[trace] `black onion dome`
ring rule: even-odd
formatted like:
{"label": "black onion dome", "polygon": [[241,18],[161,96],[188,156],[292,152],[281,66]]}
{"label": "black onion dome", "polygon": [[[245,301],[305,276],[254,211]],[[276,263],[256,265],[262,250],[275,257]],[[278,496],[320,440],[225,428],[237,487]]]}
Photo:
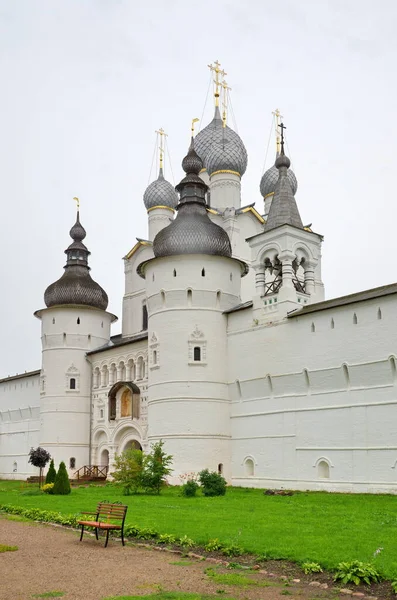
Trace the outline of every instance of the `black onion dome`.
{"label": "black onion dome", "polygon": [[143,198],[144,204],[147,210],[160,206],[164,206],[175,209],[178,202],[178,196],[174,188],[164,177],[162,168],[160,168],[158,179],[149,184],[144,194]]}
{"label": "black onion dome", "polygon": [[161,230],[156,236],[153,243],[153,248],[155,257],[189,254],[204,254],[231,257],[232,252],[229,238],[224,229],[211,221],[207,215],[205,197],[208,187],[198,175],[202,167],[202,160],[195,151],[193,138],[188,153],[183,160],[182,165],[185,171],[186,175],[176,188],[180,195],[180,201],[177,208],[178,212],[177,217],[166,227]]}
{"label": "black onion dome", "polygon": [[[213,120],[203,129],[198,133],[195,139],[195,145],[196,151],[202,160],[205,168],[209,171],[207,164],[207,160],[212,150],[216,151],[219,150],[220,160],[222,162],[222,147],[227,142],[230,148],[228,153],[232,152],[239,166],[239,171],[241,175],[246,171],[248,159],[246,149],[239,135],[232,129],[226,125],[225,128],[220,114],[219,107],[216,107]],[[215,159],[212,155],[212,161]]]}
{"label": "black onion dome", "polygon": [[47,307],[70,304],[91,306],[99,309],[106,310],[108,303],[108,296],[101,286],[92,279],[89,272],[88,257],[90,253],[87,248],[82,242],[86,235],[85,230],[80,223],[78,211],[75,225],[71,228],[70,232],[73,242],[65,251],[67,255],[67,262],[64,273],[60,279],[50,285],[46,290],[44,296],[45,303]]}

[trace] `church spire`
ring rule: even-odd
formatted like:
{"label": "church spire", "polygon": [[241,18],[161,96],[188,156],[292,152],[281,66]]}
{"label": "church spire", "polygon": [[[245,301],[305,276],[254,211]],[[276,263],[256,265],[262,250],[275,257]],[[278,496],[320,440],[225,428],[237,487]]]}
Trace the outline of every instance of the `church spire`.
{"label": "church spire", "polygon": [[284,154],[284,130],[286,127],[281,123],[280,155],[276,159],[275,165],[278,170],[279,175],[269,213],[265,228],[265,232],[277,227],[288,224],[298,228],[303,229],[303,225],[295,199],[294,195],[288,175],[290,164],[290,159]]}

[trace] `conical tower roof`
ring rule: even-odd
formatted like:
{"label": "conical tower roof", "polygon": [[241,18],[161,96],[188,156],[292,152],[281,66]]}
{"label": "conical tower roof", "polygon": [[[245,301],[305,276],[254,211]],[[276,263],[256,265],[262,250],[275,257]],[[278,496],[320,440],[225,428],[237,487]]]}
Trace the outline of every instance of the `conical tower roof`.
{"label": "conical tower roof", "polygon": [[296,202],[290,180],[288,177],[288,172],[290,165],[289,157],[285,156],[283,146],[280,155],[276,160],[275,166],[278,170],[278,179],[275,187],[274,194],[269,213],[265,226],[265,232],[285,224],[303,229],[303,225]]}

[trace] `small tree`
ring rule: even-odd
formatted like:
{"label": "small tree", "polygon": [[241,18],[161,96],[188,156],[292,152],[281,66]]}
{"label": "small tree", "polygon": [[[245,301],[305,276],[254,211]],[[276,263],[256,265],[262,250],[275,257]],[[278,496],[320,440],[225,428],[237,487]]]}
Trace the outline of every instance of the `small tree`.
{"label": "small tree", "polygon": [[34,466],[40,468],[39,477],[39,486],[41,489],[43,476],[42,477],[43,470],[51,457],[49,453],[43,448],[39,446],[35,449],[31,448],[29,452],[29,458],[28,462]]}
{"label": "small tree", "polygon": [[54,483],[56,478],[56,470],[54,465],[54,461],[52,458],[51,460],[48,471],[46,475],[45,482],[45,484]]}
{"label": "small tree", "polygon": [[127,449],[119,455],[116,454],[115,459],[115,464],[116,470],[112,474],[115,481],[123,485],[124,495],[129,495],[132,490],[135,494],[142,485],[142,477],[144,458],[143,452],[141,450],[133,449]]}
{"label": "small tree", "polygon": [[71,488],[70,483],[65,464],[64,462],[61,462],[54,482],[53,494],[58,495],[66,495],[71,493]]}
{"label": "small tree", "polygon": [[159,494],[162,486],[165,484],[166,476],[172,472],[171,465],[173,460],[172,456],[166,454],[163,448],[164,442],[161,440],[152,445],[150,453],[145,456],[145,462],[142,477],[142,485],[144,489],[157,492]]}

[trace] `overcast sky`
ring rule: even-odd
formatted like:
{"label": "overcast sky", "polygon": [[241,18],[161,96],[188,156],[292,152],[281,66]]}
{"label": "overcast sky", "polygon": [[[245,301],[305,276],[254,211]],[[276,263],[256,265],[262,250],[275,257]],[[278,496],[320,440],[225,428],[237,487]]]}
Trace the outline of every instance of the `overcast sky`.
{"label": "overcast sky", "polygon": [[[227,72],[238,129],[248,151],[248,168],[243,180],[243,205],[256,201],[257,210],[264,212],[259,186],[274,108],[280,107],[288,130],[288,145],[299,185],[296,199],[304,222],[323,235],[323,278],[328,298],[396,281],[397,153],[396,33],[397,5],[396,0],[245,0],[203,0],[191,3],[181,0],[13,0],[0,0],[0,152],[2,220],[1,253],[1,377],[41,367],[40,323],[32,313],[43,306],[44,288],[62,275],[69,230],[75,219],[74,195],[81,197],[81,219],[86,231],[93,277],[109,293],[109,310],[120,316],[124,282],[122,258],[135,243],[135,237],[147,237],[147,218],[142,201],[151,168],[156,129],[162,126],[166,130],[176,182],[181,178],[180,162],[188,146],[190,120],[202,116],[209,80],[207,64],[218,59]],[[213,104],[208,100],[202,127],[212,119]],[[267,167],[274,159],[274,149],[271,145]],[[112,332],[119,333],[120,321]]]}

